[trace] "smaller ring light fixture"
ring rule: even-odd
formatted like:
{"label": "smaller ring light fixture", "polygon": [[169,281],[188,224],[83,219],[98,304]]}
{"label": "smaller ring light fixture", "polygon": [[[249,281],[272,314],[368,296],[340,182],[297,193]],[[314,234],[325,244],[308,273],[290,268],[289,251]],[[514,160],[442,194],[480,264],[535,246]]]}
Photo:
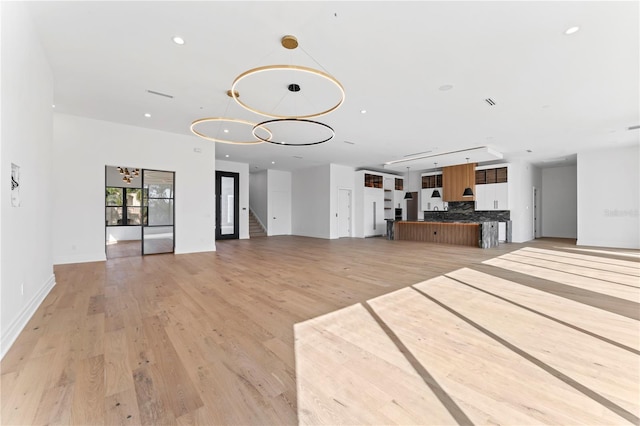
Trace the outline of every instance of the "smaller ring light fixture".
{"label": "smaller ring light fixture", "polygon": [[[343,86],[337,79],[326,72],[309,67],[293,65],[269,65],[255,68],[245,71],[235,78],[231,87],[231,95],[238,104],[249,111],[264,116],[273,118],[288,119],[292,118],[297,119],[306,119],[323,116],[332,112],[339,108],[345,100],[345,91]],[[338,90],[340,94],[340,98],[336,104],[324,110],[310,114],[292,115],[285,115],[267,112],[248,105],[240,100],[236,93],[236,87],[242,80],[261,73],[280,72],[292,71],[309,74],[323,79],[333,84]],[[295,36],[289,35],[285,35],[281,40],[281,45],[287,49],[292,50],[298,48],[298,42]],[[287,89],[291,92],[298,92],[301,88],[296,84],[290,84]]]}
{"label": "smaller ring light fixture", "polygon": [[[330,141],[335,135],[335,131],[329,125],[316,121],[306,119],[292,118],[286,118],[282,119],[274,119],[265,121],[254,126],[252,132],[253,136],[260,140],[262,142],[267,142],[278,145],[291,146],[308,146],[321,144]],[[311,142],[302,142],[298,143],[289,141],[279,141],[271,139],[262,138],[256,133],[260,128],[270,133],[264,126],[269,124],[284,123],[286,122],[293,123],[307,123],[313,125],[322,127],[330,131],[330,135],[328,138]]]}
{"label": "smaller ring light fixture", "polygon": [[[228,144],[243,145],[251,145],[260,144],[271,139],[273,136],[269,129],[265,127],[259,128],[266,133],[265,137],[258,138],[255,134],[254,128],[256,127],[256,123],[240,119],[219,117],[209,117],[196,120],[191,124],[190,129],[195,135],[210,141]],[[256,139],[248,141],[236,141],[228,139],[221,139],[217,134],[214,136],[205,134],[204,132],[196,130],[196,126],[203,123],[211,123],[209,122],[232,123],[251,126],[252,133]],[[228,90],[226,95],[229,97],[239,97],[239,93]]]}

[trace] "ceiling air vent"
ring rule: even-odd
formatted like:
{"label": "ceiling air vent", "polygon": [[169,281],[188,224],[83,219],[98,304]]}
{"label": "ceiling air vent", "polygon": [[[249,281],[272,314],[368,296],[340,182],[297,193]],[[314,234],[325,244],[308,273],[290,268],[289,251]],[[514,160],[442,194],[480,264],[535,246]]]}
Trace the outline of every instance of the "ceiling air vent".
{"label": "ceiling air vent", "polygon": [[155,91],[151,90],[147,90],[148,93],[156,95],[173,99],[174,97],[171,95]]}
{"label": "ceiling air vent", "polygon": [[412,157],[420,155],[427,154],[432,152],[432,150],[428,150],[428,151],[421,152],[410,154],[409,154],[403,156],[404,158],[408,157]]}
{"label": "ceiling air vent", "polygon": [[487,98],[484,100],[488,105],[493,106],[496,104],[494,100],[490,98]]}

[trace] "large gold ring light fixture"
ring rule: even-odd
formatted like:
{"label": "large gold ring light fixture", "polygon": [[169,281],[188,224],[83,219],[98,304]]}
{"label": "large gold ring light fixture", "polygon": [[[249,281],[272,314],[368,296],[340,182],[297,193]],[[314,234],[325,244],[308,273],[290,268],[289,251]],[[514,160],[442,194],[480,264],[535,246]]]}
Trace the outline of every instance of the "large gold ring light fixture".
{"label": "large gold ring light fixture", "polygon": [[269,129],[261,125],[260,128],[269,134],[268,138],[260,138],[250,141],[235,141],[222,139],[215,137],[206,135],[200,132],[195,129],[196,125],[207,122],[226,122],[243,124],[251,127],[252,132],[257,123],[250,122],[245,120],[232,118],[212,117],[199,119],[193,122],[190,127],[191,132],[204,139],[216,142],[239,145],[251,145],[260,144],[271,139],[273,136]]}
{"label": "large gold ring light fixture", "polygon": [[[282,119],[305,119],[323,116],[332,112],[339,108],[345,100],[345,90],[339,81],[332,76],[322,71],[308,67],[292,65],[270,65],[251,69],[240,74],[233,82],[231,89],[232,96],[239,105],[251,112],[268,117]],[[296,116],[288,115],[280,115],[259,110],[248,105],[241,101],[236,94],[236,87],[240,81],[246,78],[263,72],[282,71],[292,70],[311,74],[322,78],[330,82],[336,86],[340,93],[340,99],[335,105],[328,109],[317,113]]]}

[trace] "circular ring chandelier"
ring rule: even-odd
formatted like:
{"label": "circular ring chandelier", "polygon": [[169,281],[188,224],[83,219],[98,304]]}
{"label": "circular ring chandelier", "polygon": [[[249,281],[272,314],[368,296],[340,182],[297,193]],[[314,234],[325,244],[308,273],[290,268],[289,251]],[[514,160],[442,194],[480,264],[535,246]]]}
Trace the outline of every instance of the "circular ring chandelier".
{"label": "circular ring chandelier", "polygon": [[[293,146],[308,146],[321,144],[329,141],[335,136],[335,132],[333,128],[326,124],[316,121],[306,119],[294,118],[288,118],[267,120],[254,126],[251,133],[261,142],[266,142],[278,145]],[[293,143],[282,141],[275,141],[271,139],[262,138],[255,133],[259,129],[263,129],[271,134],[271,132],[263,126],[273,123],[279,123],[282,122],[289,122],[308,123],[314,125],[323,127],[329,130],[331,134],[328,138],[322,140],[306,143]]]}
{"label": "circular ring chandelier", "polygon": [[[196,120],[191,124],[190,129],[195,135],[207,140],[228,144],[245,145],[254,145],[269,141],[274,136],[269,129],[261,126],[260,128],[268,134],[267,138],[258,137],[255,132],[255,127],[260,126],[252,122],[240,119],[217,117],[210,117]],[[235,141],[222,139],[204,134],[204,133],[195,130],[195,126],[206,122],[226,122],[237,123],[250,126],[252,127],[252,134],[257,139],[250,141]]]}
{"label": "circular ring chandelier", "polygon": [[[280,119],[307,119],[322,116],[331,113],[341,106],[345,99],[345,92],[343,87],[339,81],[332,76],[322,71],[312,68],[302,66],[290,65],[269,65],[248,70],[236,77],[231,87],[231,94],[235,101],[244,108],[254,113],[268,117]],[[263,72],[282,71],[293,71],[291,70],[311,74],[323,78],[336,86],[340,93],[340,99],[335,105],[326,110],[311,114],[297,116],[287,115],[279,115],[259,110],[250,106],[239,100],[239,98],[236,94],[236,87],[239,82],[246,78]]]}

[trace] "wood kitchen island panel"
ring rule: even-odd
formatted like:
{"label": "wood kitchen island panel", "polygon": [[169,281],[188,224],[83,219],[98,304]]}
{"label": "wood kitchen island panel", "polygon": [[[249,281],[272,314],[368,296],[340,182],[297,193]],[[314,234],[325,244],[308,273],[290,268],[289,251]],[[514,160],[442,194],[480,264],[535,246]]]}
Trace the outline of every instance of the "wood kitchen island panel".
{"label": "wood kitchen island panel", "polygon": [[423,241],[427,242],[462,245],[478,247],[480,238],[480,229],[481,225],[477,223],[456,223],[434,222],[419,222],[399,221],[395,223],[395,240]]}

